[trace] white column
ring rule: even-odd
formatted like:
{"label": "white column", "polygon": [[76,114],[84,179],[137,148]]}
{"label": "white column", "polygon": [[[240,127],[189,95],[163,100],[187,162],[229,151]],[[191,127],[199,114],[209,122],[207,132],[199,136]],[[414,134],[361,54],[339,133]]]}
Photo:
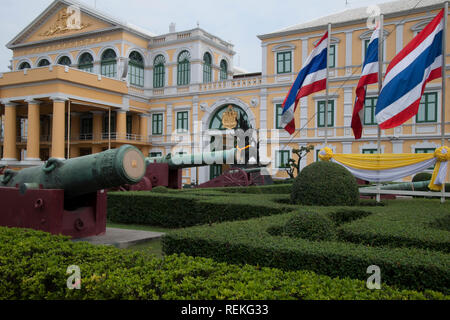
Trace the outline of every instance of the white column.
{"label": "white column", "polygon": [[404,24],[398,24],[396,27],[396,53],[398,54],[403,48],[403,40],[404,28]]}
{"label": "white column", "polygon": [[352,46],[353,32],[351,31],[347,32],[346,33],[346,55],[345,59],[346,67],[346,74],[348,75],[352,74],[352,68],[348,67],[352,65],[353,65],[352,58]]}
{"label": "white column", "polygon": [[260,129],[267,129],[267,89],[261,89],[260,94],[261,105],[260,106]]}
{"label": "white column", "polygon": [[351,136],[352,134],[351,125],[353,110],[353,88],[351,87],[345,87],[344,90],[344,128],[345,126],[344,132],[345,130],[344,135],[347,136]]}

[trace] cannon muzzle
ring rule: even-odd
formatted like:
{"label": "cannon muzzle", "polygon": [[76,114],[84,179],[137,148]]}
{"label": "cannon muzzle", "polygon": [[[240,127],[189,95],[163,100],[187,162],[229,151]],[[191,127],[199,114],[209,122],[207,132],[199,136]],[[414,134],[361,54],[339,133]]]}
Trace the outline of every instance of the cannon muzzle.
{"label": "cannon muzzle", "polygon": [[0,175],[0,187],[19,187],[22,192],[26,192],[27,189],[41,187],[45,189],[61,189],[65,191],[64,196],[68,199],[95,192],[99,190],[114,188],[127,184],[136,184],[143,178],[146,168],[144,156],[138,149],[130,145],[125,145],[117,149],[108,150],[100,153],[67,160],[50,159],[43,165],[38,167],[27,168],[20,171],[5,170],[3,175]]}

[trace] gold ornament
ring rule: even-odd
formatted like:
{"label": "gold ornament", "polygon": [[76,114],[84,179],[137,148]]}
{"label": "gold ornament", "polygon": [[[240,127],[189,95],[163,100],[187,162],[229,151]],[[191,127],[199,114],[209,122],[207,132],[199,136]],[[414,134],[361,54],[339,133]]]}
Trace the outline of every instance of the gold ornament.
{"label": "gold ornament", "polygon": [[238,124],[237,121],[238,112],[234,110],[234,109],[230,104],[227,109],[228,110],[224,112],[222,118],[222,124],[224,128],[228,129],[232,129],[236,128],[237,124]]}

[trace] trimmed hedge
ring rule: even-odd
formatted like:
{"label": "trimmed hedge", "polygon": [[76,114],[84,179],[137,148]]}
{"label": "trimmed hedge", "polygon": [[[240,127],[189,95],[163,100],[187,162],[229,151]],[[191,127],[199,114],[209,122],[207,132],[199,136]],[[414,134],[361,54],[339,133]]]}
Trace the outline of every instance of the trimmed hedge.
{"label": "trimmed hedge", "polygon": [[[407,247],[434,250],[450,253],[450,230],[445,230],[445,222],[447,218],[447,226],[448,228],[450,206],[447,204],[440,205],[439,200],[420,200],[396,201],[390,202],[389,207],[380,210],[364,219],[342,226],[339,231],[339,236],[342,240],[372,246],[401,247]],[[372,212],[376,209],[370,209]]]}
{"label": "trimmed hedge", "polygon": [[311,164],[302,170],[296,178],[292,187],[291,202],[303,205],[336,206],[340,205],[345,206],[353,206],[358,204],[360,198],[358,186],[354,177],[347,169],[335,163],[324,161],[320,161]]}
{"label": "trimmed hedge", "polygon": [[324,214],[313,213],[305,212],[297,214],[290,219],[283,228],[283,233],[281,234],[291,237],[298,238],[307,239],[315,241],[326,240],[335,240],[337,236],[334,222],[330,218]]}
{"label": "trimmed hedge", "polygon": [[[432,289],[449,293],[450,283],[450,255],[443,252],[411,248],[375,247],[365,244],[324,241],[312,241],[287,237],[273,236],[273,229],[282,227],[295,214],[291,213],[275,216],[236,222],[228,222],[213,226],[196,227],[168,233],[163,239],[163,251],[168,254],[184,252],[189,255],[208,257],[220,261],[227,261],[231,263],[260,265],[288,270],[308,270],[334,277],[348,277],[356,279],[367,279],[367,266],[376,265],[382,269],[382,281],[394,285],[415,290]],[[402,214],[415,211],[411,208],[420,208],[419,201],[397,201],[381,208],[370,208],[375,213],[362,219],[340,226],[341,230],[347,227],[352,227],[353,232],[362,227],[367,220],[372,219],[380,214],[384,217],[381,224],[377,227],[377,231],[393,226],[392,230],[397,230],[402,226],[392,223]],[[436,203],[422,200],[423,206],[430,210],[435,210]],[[331,208],[312,207],[311,210],[324,213]],[[439,231],[429,227],[428,234],[440,235]],[[447,205],[441,208],[441,214],[449,209]],[[364,234],[370,227],[366,227],[360,234]],[[403,224],[403,228],[407,228],[409,224]],[[366,224],[373,227],[377,224]],[[385,236],[379,232],[380,237]],[[415,222],[410,221],[410,226]]]}
{"label": "trimmed hedge", "polygon": [[[0,299],[5,300],[21,299],[26,300],[44,299],[49,300],[69,300],[84,299],[102,300],[106,299],[145,300],[149,299],[180,300],[208,300],[212,299],[229,300],[237,299],[244,300],[305,299],[311,300],[328,299],[450,299],[441,293],[428,290],[422,293],[397,289],[383,285],[381,290],[367,290],[364,281],[345,279],[333,279],[306,271],[286,272],[275,269],[231,265],[215,262],[210,259],[196,258],[174,255],[161,260],[144,253],[140,253],[103,246],[94,246],[87,243],[73,243],[66,238],[32,230],[0,228]],[[66,285],[69,275],[65,272],[70,265],[78,265],[81,270],[81,290],[69,290]]]}
{"label": "trimmed hedge", "polygon": [[143,192],[114,192],[108,194],[108,219],[112,222],[130,224],[141,224],[174,228],[186,227],[203,224],[208,224],[225,221],[242,220],[251,218],[283,213],[293,210],[293,206],[277,203],[272,200],[281,196],[269,195],[229,195],[213,190],[206,190],[202,192],[173,192],[165,193]]}
{"label": "trimmed hedge", "polygon": [[290,194],[292,190],[292,183],[287,183],[283,184],[277,184],[261,186],[241,187],[233,187],[219,188],[207,189],[213,191],[220,191],[226,193],[254,194]]}

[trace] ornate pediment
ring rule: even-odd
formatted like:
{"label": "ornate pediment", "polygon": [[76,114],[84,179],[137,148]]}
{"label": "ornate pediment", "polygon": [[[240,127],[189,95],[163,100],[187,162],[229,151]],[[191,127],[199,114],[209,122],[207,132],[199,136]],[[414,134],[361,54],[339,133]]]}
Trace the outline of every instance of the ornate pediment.
{"label": "ornate pediment", "polygon": [[80,10],[76,8],[72,7],[68,7],[63,9],[58,13],[56,21],[46,30],[39,35],[43,37],[50,37],[56,35],[62,35],[70,32],[83,30],[87,28],[93,24],[86,22],[88,23],[83,23]]}

